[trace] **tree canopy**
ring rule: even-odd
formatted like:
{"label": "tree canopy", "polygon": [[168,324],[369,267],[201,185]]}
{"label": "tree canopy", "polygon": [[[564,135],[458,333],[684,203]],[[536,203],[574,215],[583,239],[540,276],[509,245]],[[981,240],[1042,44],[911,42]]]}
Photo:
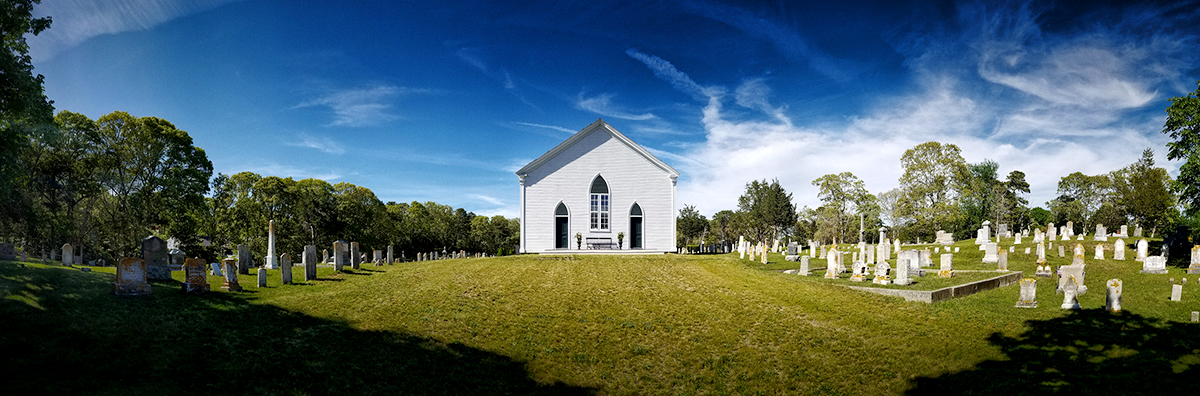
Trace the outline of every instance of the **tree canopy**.
{"label": "tree canopy", "polygon": [[1185,207],[1189,215],[1195,216],[1200,215],[1200,81],[1197,81],[1197,90],[1184,96],[1171,98],[1171,104],[1166,110],[1167,118],[1162,131],[1173,140],[1167,143],[1168,150],[1167,158],[1171,160],[1185,160],[1180,168],[1179,177],[1172,183],[1173,191],[1179,195],[1179,200]]}

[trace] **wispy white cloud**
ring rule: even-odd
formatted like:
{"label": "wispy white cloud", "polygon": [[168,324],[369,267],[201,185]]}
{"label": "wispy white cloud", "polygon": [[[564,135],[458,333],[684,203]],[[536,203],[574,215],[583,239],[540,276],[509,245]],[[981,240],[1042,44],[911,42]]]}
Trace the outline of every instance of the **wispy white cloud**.
{"label": "wispy white cloud", "polygon": [[294,107],[296,108],[319,107],[327,107],[333,111],[334,119],[326,126],[336,126],[357,127],[378,125],[401,118],[391,111],[392,106],[390,102],[394,97],[413,94],[440,94],[444,92],[435,89],[400,87],[389,85],[376,85],[371,87],[346,89],[332,92],[318,98],[306,101]]}
{"label": "wispy white cloud", "polygon": [[505,205],[503,201],[497,198],[486,195],[480,194],[467,194],[467,196],[473,199],[484,202],[491,205],[496,206],[500,206]]}
{"label": "wispy white cloud", "polygon": [[[915,83],[891,96],[879,98],[858,115],[839,122],[816,125],[796,124],[782,105],[774,105],[768,80],[749,78],[732,90],[734,97],[710,96],[699,121],[707,134],[704,142],[684,146],[674,154],[657,150],[651,152],[676,166],[683,174],[677,202],[695,205],[704,213],[733,208],[747,181],[777,178],[794,195],[796,204],[814,207],[820,204],[811,181],[823,175],[850,171],[864,181],[871,192],[883,192],[898,186],[902,171],[899,160],[906,150],[924,142],[933,141],[958,145],[968,163],[991,159],[999,162],[1001,178],[1013,170],[1022,170],[1031,186],[1030,204],[1038,207],[1055,196],[1058,179],[1076,170],[1088,174],[1103,174],[1134,162],[1145,147],[1155,148],[1160,166],[1175,167],[1164,160],[1160,118],[1140,115],[1150,103],[1162,103],[1162,90],[1174,87],[1172,80],[1197,67],[1197,57],[1191,53],[1195,37],[1173,35],[1147,25],[1145,35],[1126,35],[1097,31],[1046,34],[1023,24],[1035,20],[1019,16],[1025,9],[990,10],[1007,14],[1003,28],[1026,31],[1000,46],[995,39],[1005,35],[963,32],[953,52],[944,47],[928,47],[908,54]],[[697,85],[684,73],[662,75],[648,62],[647,66],[675,89],[691,94]],[[977,63],[977,74],[963,73],[963,58]],[[997,90],[1012,89],[1003,100],[996,100]],[[730,111],[729,105],[748,110]],[[1034,30],[1040,37],[1028,39]],[[955,41],[938,38],[929,42]]]}
{"label": "wispy white cloud", "polygon": [[690,95],[697,100],[707,100],[708,97],[720,94],[719,90],[715,90],[701,86],[694,81],[686,74],[680,71],[671,63],[656,56],[644,54],[630,47],[626,52],[627,55],[642,62],[654,72],[655,76],[669,83],[678,90],[682,92]]}
{"label": "wispy white cloud", "polygon": [[285,145],[297,147],[306,147],[315,149],[332,154],[343,154],[345,151],[344,146],[339,142],[326,136],[314,136],[306,134],[300,134],[297,141],[286,142]]}
{"label": "wispy white cloud", "polygon": [[650,120],[658,117],[651,113],[637,114],[621,109],[611,103],[611,99],[615,96],[611,94],[602,94],[592,97],[584,97],[582,93],[577,98],[576,105],[581,109],[589,111],[606,117],[630,120]]}
{"label": "wispy white cloud", "polygon": [[26,38],[30,45],[30,54],[36,60],[46,60],[52,58],[58,53],[99,35],[145,30],[174,19],[210,10],[225,4],[243,0],[54,0],[43,2],[35,6],[35,16],[49,16],[53,19],[52,28],[37,35]]}
{"label": "wispy white cloud", "polygon": [[569,135],[572,135],[579,131],[576,130],[571,130],[571,129],[559,126],[539,124],[534,123],[518,122],[513,122],[515,124],[533,127],[553,130],[563,132]]}

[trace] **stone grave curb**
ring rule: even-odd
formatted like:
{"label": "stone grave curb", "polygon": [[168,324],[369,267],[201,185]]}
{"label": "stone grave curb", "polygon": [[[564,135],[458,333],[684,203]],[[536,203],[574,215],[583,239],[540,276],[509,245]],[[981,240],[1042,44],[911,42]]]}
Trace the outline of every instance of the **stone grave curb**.
{"label": "stone grave curb", "polygon": [[907,300],[928,303],[936,303],[985,291],[1018,283],[1023,277],[1023,272],[1017,271],[991,278],[960,285],[952,286],[931,291],[926,291],[878,288],[855,286],[844,286],[852,289],[872,293],[890,296],[902,297]]}

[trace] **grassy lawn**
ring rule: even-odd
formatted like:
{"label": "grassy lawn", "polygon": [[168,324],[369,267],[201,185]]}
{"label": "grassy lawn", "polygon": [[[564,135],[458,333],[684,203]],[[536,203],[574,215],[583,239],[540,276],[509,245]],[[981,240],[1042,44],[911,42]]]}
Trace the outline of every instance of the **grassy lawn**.
{"label": "grassy lawn", "polygon": [[[1019,288],[1011,286],[931,305],[849,290],[819,276],[803,277],[774,271],[798,267],[773,254],[767,266],[728,255],[513,257],[411,263],[340,273],[321,267],[318,281],[282,287],[274,270],[267,288],[257,289],[254,276],[241,276],[244,293],[220,292],[220,279],[210,276],[214,292],[196,296],[181,294],[177,282],[156,282],[151,297],[119,297],[111,294],[112,268],[86,273],[62,267],[0,261],[0,350],[5,352],[0,368],[10,379],[1,393],[168,394],[172,393],[337,394],[1019,394],[1086,392],[1090,394],[1193,393],[1200,388],[1200,325],[1188,323],[1191,311],[1200,309],[1200,276],[1192,275],[1180,303],[1167,301],[1172,276],[1179,282],[1184,270],[1172,267],[1167,275],[1143,275],[1131,249],[1124,262],[1108,261],[1091,260],[1094,245],[1087,240],[1087,293],[1079,297],[1084,311],[1061,311],[1052,279],[1038,278],[1039,309],[1014,309]],[[969,240],[955,257],[956,270],[995,270]],[[1124,313],[1103,312],[1105,279],[1124,279]],[[1033,276],[1033,256],[1021,253],[1026,243],[1009,256],[1009,268]],[[1070,264],[1048,248],[1050,265]],[[293,279],[304,279],[298,266]],[[934,275],[916,281],[933,283]]]}

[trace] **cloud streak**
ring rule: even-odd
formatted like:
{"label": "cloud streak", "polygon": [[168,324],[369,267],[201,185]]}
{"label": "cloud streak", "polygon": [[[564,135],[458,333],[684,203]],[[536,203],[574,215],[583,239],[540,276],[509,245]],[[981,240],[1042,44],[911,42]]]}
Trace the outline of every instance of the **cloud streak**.
{"label": "cloud streak", "polygon": [[302,134],[298,136],[298,141],[284,143],[286,145],[296,147],[303,147],[316,149],[329,154],[344,154],[345,150],[342,144],[328,137],[324,136],[317,137],[306,134]]}
{"label": "cloud streak", "polygon": [[126,32],[146,30],[174,19],[207,11],[238,0],[57,0],[44,2],[35,6],[35,16],[51,16],[53,20],[52,27],[37,36],[31,36],[27,40],[30,44],[30,54],[36,60],[49,60],[60,52],[80,44],[96,36]]}
{"label": "cloud streak", "polygon": [[582,109],[607,117],[639,121],[650,120],[658,117],[651,113],[636,114],[622,109],[611,103],[611,99],[615,96],[611,94],[603,94],[592,97],[584,97],[582,93],[577,98],[576,106]]}
{"label": "cloud streak", "polygon": [[303,102],[293,108],[328,107],[333,113],[335,119],[325,126],[363,127],[379,125],[401,118],[391,111],[392,107],[391,100],[395,97],[416,94],[439,94],[441,91],[431,89],[400,87],[389,85],[377,85],[370,87],[346,89],[329,93],[321,97]]}

